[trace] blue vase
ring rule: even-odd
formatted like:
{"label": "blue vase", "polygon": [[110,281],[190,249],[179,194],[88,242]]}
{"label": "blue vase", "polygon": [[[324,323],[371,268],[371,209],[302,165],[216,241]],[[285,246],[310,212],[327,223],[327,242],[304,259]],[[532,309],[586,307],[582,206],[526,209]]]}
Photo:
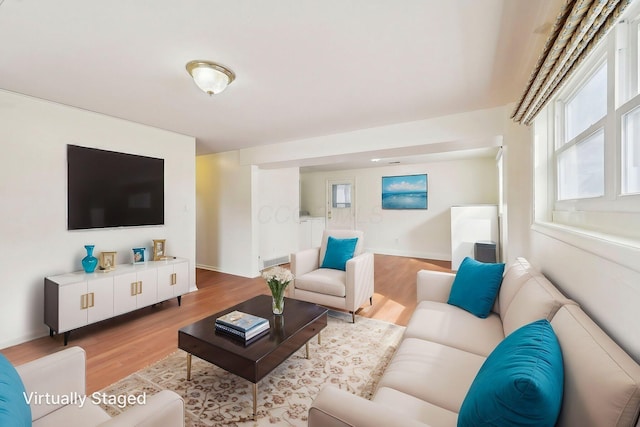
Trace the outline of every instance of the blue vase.
{"label": "blue vase", "polygon": [[98,263],[98,259],[93,256],[94,245],[84,245],[87,252],[87,256],[82,259],[82,264],[83,268],[86,273],[93,273],[95,270]]}

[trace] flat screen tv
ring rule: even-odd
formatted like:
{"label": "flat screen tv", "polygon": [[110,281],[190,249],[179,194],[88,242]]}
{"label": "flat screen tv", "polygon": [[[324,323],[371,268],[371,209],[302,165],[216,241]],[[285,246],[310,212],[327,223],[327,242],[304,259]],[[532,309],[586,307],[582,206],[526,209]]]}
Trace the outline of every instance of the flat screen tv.
{"label": "flat screen tv", "polygon": [[68,230],[99,228],[156,225],[164,224],[164,159],[155,158],[72,145],[67,145],[68,185]]}

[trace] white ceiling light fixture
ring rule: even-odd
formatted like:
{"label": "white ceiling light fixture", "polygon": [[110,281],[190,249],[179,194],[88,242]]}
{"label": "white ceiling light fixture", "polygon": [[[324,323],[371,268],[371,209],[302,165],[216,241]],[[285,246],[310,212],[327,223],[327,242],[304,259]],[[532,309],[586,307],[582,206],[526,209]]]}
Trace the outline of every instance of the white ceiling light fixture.
{"label": "white ceiling light fixture", "polygon": [[186,64],[186,68],[198,87],[209,95],[218,94],[225,90],[228,85],[235,80],[235,74],[227,68],[218,64],[209,61],[195,60]]}

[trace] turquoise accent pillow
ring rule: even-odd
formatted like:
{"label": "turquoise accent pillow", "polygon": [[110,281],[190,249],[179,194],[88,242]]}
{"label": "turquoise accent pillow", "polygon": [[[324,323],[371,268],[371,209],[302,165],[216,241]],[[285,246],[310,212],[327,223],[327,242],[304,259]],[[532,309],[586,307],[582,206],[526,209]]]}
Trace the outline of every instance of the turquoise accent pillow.
{"label": "turquoise accent pillow", "polygon": [[492,352],[485,361],[475,378],[463,402],[458,417],[458,427],[485,426],[528,426],[535,427],[554,426],[559,415],[562,402],[564,381],[563,359],[560,345],[550,323],[544,318],[519,328],[504,339]]}
{"label": "turquoise accent pillow", "polygon": [[329,268],[339,270],[346,270],[346,262],[352,258],[357,244],[358,238],[339,239],[329,236],[328,239],[324,258],[322,263],[321,268]]}
{"label": "turquoise accent pillow", "polygon": [[32,425],[32,418],[31,409],[27,403],[25,395],[26,393],[23,383],[17,372],[10,362],[0,353],[0,426],[14,426],[16,427]]}
{"label": "turquoise accent pillow", "polygon": [[504,270],[504,263],[482,263],[466,256],[458,268],[449,296],[448,304],[457,306],[471,313],[480,318],[486,318],[488,315],[494,303],[500,287]]}

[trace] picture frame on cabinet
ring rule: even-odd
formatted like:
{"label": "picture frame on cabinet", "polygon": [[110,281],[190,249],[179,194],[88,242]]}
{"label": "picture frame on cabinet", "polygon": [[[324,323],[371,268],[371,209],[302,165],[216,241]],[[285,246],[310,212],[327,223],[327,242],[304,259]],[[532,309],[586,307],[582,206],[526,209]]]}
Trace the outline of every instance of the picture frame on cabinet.
{"label": "picture frame on cabinet", "polygon": [[105,272],[110,271],[115,269],[116,265],[116,256],[117,252],[113,251],[109,251],[105,252],[100,252],[99,265],[100,270]]}
{"label": "picture frame on cabinet", "polygon": [[153,242],[153,260],[156,261],[165,259],[166,255],[166,239],[154,239]]}
{"label": "picture frame on cabinet", "polygon": [[143,264],[147,261],[145,251],[146,253],[146,248],[134,248],[132,249],[133,255],[133,264]]}

